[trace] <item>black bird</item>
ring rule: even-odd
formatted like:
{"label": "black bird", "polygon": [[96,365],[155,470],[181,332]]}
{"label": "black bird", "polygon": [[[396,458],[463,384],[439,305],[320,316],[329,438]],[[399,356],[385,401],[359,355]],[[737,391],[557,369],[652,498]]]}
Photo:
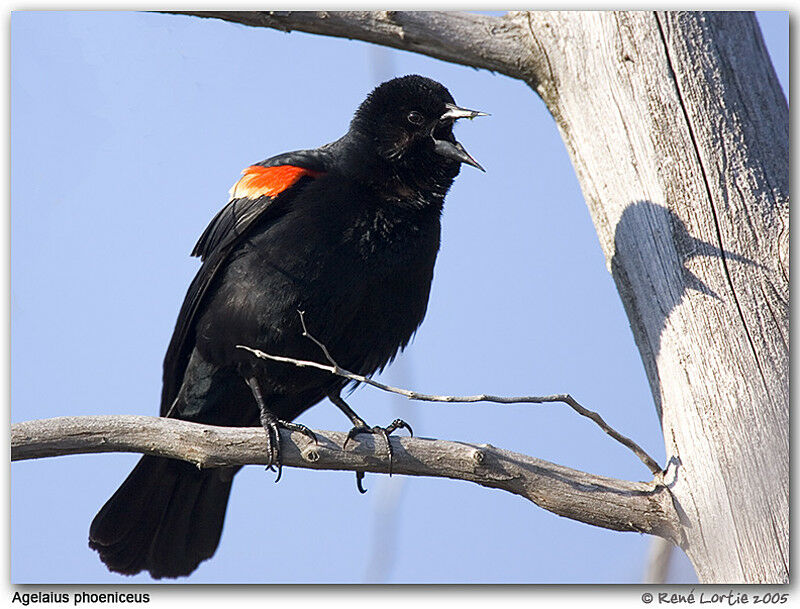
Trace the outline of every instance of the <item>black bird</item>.
{"label": "black bird", "polygon": [[[368,427],[339,396],[347,381],[322,371],[258,359],[236,345],[244,345],[296,359],[321,360],[319,347],[303,335],[303,320],[310,334],[322,343],[342,367],[367,376],[382,369],[405,347],[425,315],[440,236],[440,219],[444,198],[463,162],[481,168],[453,136],[454,120],[484,114],[458,107],[445,86],[416,74],[382,83],[360,106],[343,138],[316,149],[286,153],[248,167],[231,190],[229,202],[213,219],[191,252],[203,262],[186,295],[164,361],[160,415],[219,426],[264,426],[271,463],[280,467],[279,426],[313,435],[310,430],[291,421],[327,396],[353,421],[352,434],[384,429]],[[190,463],[145,455],[96,516],[90,526],[89,543],[111,571],[131,575],[147,569],[154,578],[186,576],[215,552],[220,538],[232,480],[238,468],[200,470]]]}

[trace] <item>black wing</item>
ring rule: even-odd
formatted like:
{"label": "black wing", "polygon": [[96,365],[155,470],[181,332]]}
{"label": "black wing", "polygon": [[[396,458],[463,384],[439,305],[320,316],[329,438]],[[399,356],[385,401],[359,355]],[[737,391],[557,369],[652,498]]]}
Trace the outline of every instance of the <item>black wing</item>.
{"label": "black wing", "polygon": [[200,257],[203,263],[188,290],[177,320],[175,329],[166,353],[163,368],[163,382],[160,414],[165,417],[178,393],[194,344],[192,333],[197,313],[209,286],[235,245],[240,242],[257,220],[283,215],[296,194],[310,181],[325,173],[329,166],[325,147],[319,149],[293,152],[273,157],[249,167],[243,172],[243,176],[231,189],[231,200],[212,220],[195,245],[191,255]]}
{"label": "black wing", "polygon": [[[199,239],[192,252],[192,256],[198,256],[204,261],[214,251],[225,248],[238,239],[247,228],[269,208],[273,207],[275,200],[284,193],[289,193],[301,178],[309,177],[314,178],[328,171],[327,146],[319,149],[298,151],[282,154],[248,167],[243,173],[243,177],[230,189],[231,200],[214,218]],[[278,168],[287,168],[279,172]]]}

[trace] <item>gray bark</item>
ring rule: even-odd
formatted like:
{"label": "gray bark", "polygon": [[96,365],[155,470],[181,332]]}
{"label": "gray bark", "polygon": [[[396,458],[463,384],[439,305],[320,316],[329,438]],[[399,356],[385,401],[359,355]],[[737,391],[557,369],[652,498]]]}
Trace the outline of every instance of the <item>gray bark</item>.
{"label": "gray bark", "polygon": [[[517,494],[556,514],[605,528],[654,534],[675,542],[678,538],[679,521],[669,492],[658,476],[652,483],[632,482],[594,475],[490,446],[406,437],[389,437],[393,449],[392,472],[398,474],[441,477],[464,480]],[[137,452],[189,461],[200,467],[218,467],[267,463],[264,432],[261,428],[217,427],[164,418],[136,416],[86,416],[35,420],[12,425],[11,444],[12,461],[75,454],[110,452]],[[342,449],[347,433],[316,431],[317,445],[302,434],[281,430],[282,465],[318,469],[389,473],[388,448],[369,434],[361,435]]]}
{"label": "gray bark", "polygon": [[537,14],[531,19],[556,78],[546,93],[575,167],[612,274],[621,294],[653,391],[675,477],[672,490],[684,519],[684,547],[703,582],[788,582],[788,155],[788,109],[752,15],[739,13],[621,14],[574,13],[565,15]]}

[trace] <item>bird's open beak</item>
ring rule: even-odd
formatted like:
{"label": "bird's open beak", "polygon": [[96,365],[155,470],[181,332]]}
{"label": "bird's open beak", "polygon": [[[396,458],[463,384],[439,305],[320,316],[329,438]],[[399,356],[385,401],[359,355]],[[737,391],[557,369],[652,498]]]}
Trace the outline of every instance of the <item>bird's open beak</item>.
{"label": "bird's open beak", "polygon": [[[435,151],[442,156],[473,166],[485,172],[484,168],[470,155],[458,141],[454,141],[442,140],[434,138],[435,147]],[[487,116],[487,113],[482,112],[459,107],[453,104],[448,103],[444,114],[440,117],[440,121],[464,118],[472,119],[478,116]]]}
{"label": "bird's open beak", "polygon": [[472,119],[478,116],[488,116],[488,114],[483,112],[459,107],[453,104],[445,103],[446,111],[441,117],[440,120],[465,118]]}
{"label": "bird's open beak", "polygon": [[484,168],[469,154],[459,142],[452,142],[445,140],[434,139],[435,148],[435,152],[443,156],[475,167],[485,172]]}

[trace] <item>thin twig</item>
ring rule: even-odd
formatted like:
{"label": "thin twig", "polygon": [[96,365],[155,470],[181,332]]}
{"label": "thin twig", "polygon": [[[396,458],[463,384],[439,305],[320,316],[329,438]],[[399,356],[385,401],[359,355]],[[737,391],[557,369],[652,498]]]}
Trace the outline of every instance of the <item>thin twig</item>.
{"label": "thin twig", "polygon": [[298,312],[303,330],[302,335],[310,340],[320,347],[325,357],[332,366],[339,368],[336,362],[332,357],[326,346],[312,335],[308,330],[305,321],[305,312],[299,309]]}
{"label": "thin twig", "polygon": [[301,367],[315,368],[360,383],[367,384],[383,391],[403,396],[411,400],[442,403],[465,403],[486,402],[502,404],[536,403],[565,403],[579,414],[590,419],[611,437],[631,450],[646,466],[655,475],[660,475],[663,470],[657,462],[644,451],[637,443],[610,427],[598,413],[585,408],[569,394],[558,394],[543,396],[514,396],[508,397],[485,394],[466,396],[458,396],[425,394],[410,390],[394,387],[374,380],[366,376],[354,373],[340,367],[333,358],[324,344],[309,333],[305,323],[303,311],[298,311],[303,329],[303,335],[319,346],[329,364],[274,355],[243,345],[237,345],[237,348],[246,350],[263,359],[286,363]]}

